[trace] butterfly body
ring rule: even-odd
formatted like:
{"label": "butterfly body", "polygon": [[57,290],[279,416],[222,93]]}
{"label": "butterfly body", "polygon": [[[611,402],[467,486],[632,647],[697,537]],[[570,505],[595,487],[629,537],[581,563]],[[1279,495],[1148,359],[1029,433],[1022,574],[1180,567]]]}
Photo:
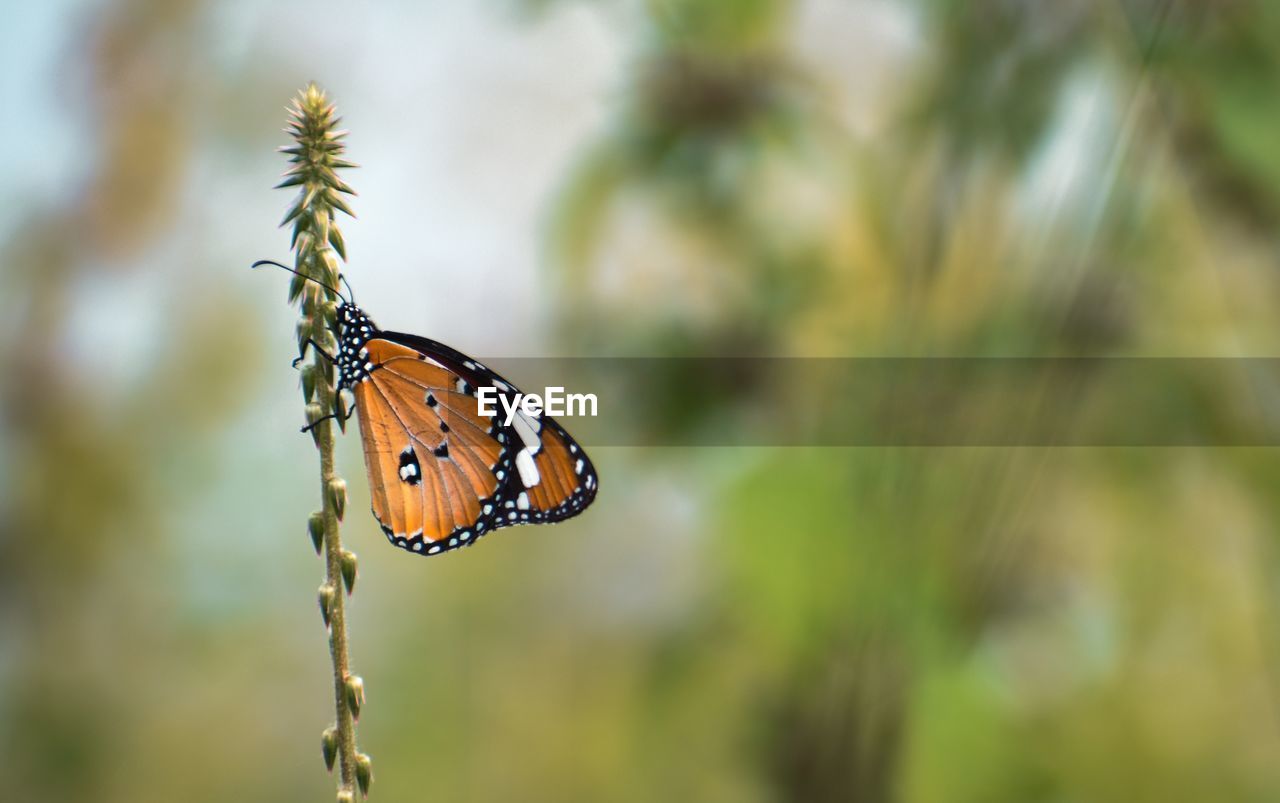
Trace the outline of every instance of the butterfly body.
{"label": "butterfly body", "polygon": [[593,501],[599,484],[595,469],[582,447],[551,417],[518,411],[509,425],[494,415],[481,415],[476,390],[486,386],[510,400],[520,393],[510,382],[470,357],[439,342],[409,334],[383,331],[356,305],[344,302],[337,309],[339,348],[334,360],[340,372],[339,389],[349,391],[355,399],[375,518],[392,544],[419,554],[434,555],[473,543],[488,532],[507,526],[556,522],[577,515]]}

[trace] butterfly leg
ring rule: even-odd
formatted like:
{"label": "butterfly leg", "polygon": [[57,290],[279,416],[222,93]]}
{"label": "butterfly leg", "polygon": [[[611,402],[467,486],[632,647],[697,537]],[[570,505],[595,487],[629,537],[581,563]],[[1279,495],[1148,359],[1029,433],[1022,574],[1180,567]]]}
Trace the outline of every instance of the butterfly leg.
{"label": "butterfly leg", "polygon": [[322,348],[314,339],[309,338],[301,344],[299,356],[291,363],[292,367],[297,367],[299,363],[305,359],[307,346],[311,346],[314,350],[330,362],[331,364],[336,362],[336,359]]}
{"label": "butterfly leg", "polygon": [[321,418],[301,428],[300,432],[305,433],[309,432],[315,427],[324,421],[331,420],[338,420],[343,424],[355,414],[355,408],[351,407],[345,414],[332,413]]}
{"label": "butterfly leg", "polygon": [[340,429],[345,433],[345,423],[355,414],[355,409],[354,405],[348,405],[346,399],[343,395],[343,391],[352,392],[344,385],[340,385],[333,397],[333,408],[335,417],[339,424]]}

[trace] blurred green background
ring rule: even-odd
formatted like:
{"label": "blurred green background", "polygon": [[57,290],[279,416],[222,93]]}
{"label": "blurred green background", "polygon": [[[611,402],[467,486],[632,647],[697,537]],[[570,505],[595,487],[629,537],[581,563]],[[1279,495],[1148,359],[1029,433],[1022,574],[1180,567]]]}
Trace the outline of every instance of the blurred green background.
{"label": "blurred green background", "polygon": [[[1280,342],[1280,6],[1262,1],[653,0],[355,4],[189,0],[69,0],[0,10],[0,253],[0,798],[16,801],[332,800],[318,737],[333,715],[328,654],[313,592],[323,574],[305,532],[318,470],[301,418],[285,277],[247,271],[252,259],[287,257],[286,192],[274,191],[287,100],[311,78],[326,87],[349,127],[358,220],[343,225],[359,300],[383,326],[438,338],[478,356],[1272,356]],[[350,615],[353,665],[368,685],[359,743],[373,758],[377,801],[1271,801],[1280,799],[1279,459],[1266,448],[599,448],[602,496],[586,515],[558,527],[508,530],[463,553],[425,562],[388,547],[369,515],[357,438],[345,438],[338,457],[354,493],[344,537],[362,561]],[[663,388],[672,442],[726,409],[750,416],[752,397],[699,399],[676,380]]]}

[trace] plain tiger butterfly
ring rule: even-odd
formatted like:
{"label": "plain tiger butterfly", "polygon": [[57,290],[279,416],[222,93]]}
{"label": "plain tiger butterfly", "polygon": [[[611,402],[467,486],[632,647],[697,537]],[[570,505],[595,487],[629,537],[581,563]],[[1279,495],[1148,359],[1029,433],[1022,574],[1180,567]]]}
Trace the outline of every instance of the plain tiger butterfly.
{"label": "plain tiger butterfly", "polygon": [[[302,354],[309,345],[339,368],[338,391],[351,393],[359,425],[374,516],[391,544],[422,555],[435,555],[468,545],[488,533],[506,526],[553,523],[578,515],[595,499],[599,476],[585,451],[554,418],[529,414],[518,407],[509,426],[500,415],[481,416],[477,397],[478,389],[489,387],[512,404],[520,391],[512,383],[474,359],[442,343],[415,335],[380,330],[366,313],[337,290],[323,284],[343,301],[336,309],[337,354],[330,354],[313,341],[302,344]],[[263,259],[252,266],[271,264],[301,276],[297,270]]]}

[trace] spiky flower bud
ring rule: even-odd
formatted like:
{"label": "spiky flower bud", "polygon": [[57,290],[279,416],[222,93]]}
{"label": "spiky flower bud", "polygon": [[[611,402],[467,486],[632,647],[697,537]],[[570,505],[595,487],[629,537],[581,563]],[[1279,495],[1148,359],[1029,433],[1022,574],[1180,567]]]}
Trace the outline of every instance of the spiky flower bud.
{"label": "spiky flower bud", "polygon": [[[319,305],[322,313],[322,318],[326,320],[332,320],[336,319],[336,314],[337,304],[332,301],[325,301]],[[325,332],[331,337],[332,333],[326,328]],[[335,285],[337,280],[335,275],[334,281]]]}
{"label": "spiky flower bud", "polygon": [[[326,353],[332,356],[338,344],[332,332],[327,327],[322,324],[318,326],[313,338],[316,343],[319,343]],[[323,366],[328,366],[331,362],[323,357],[317,357],[325,361],[322,363],[317,363]],[[324,319],[318,316],[316,320],[321,321]]]}
{"label": "spiky flower bud", "polygon": [[357,557],[352,551],[344,550],[340,556],[341,570],[344,585],[348,594],[352,593],[357,574]]}
{"label": "spiky flower bud", "polygon": [[354,675],[349,675],[345,682],[346,701],[352,713],[353,719],[358,719],[360,710],[365,700],[364,685],[361,677]]}
{"label": "spiky flower bud", "polygon": [[306,420],[310,430],[313,440],[318,448],[320,445],[320,428],[315,426],[325,415],[324,409],[320,404],[314,403],[310,403],[306,405],[305,412]]}
{"label": "spiky flower bud", "polygon": [[333,607],[336,597],[336,591],[333,586],[326,583],[320,586],[318,590],[318,602],[326,628],[330,626]]}
{"label": "spiky flower bud", "polygon": [[302,276],[295,275],[291,280],[289,288],[288,299],[290,303],[294,302],[301,296],[305,289],[307,284],[306,279]]}
{"label": "spiky flower bud", "polygon": [[367,798],[372,780],[372,769],[370,757],[367,754],[361,753],[356,756],[356,777],[359,788],[363,796]]}
{"label": "spiky flower bud", "polygon": [[345,429],[347,420],[347,403],[345,397],[340,393],[335,393],[333,401],[333,412],[341,430],[345,433]]}
{"label": "spiky flower bud", "polygon": [[332,216],[329,211],[318,207],[313,207],[312,212],[311,231],[317,243],[321,244],[321,246],[327,242],[329,234],[330,224],[332,220]]}
{"label": "spiky flower bud", "polygon": [[281,150],[289,156],[290,166],[278,186],[298,188],[298,193],[284,218],[283,225],[293,224],[293,242],[298,255],[298,270],[311,277],[332,286],[337,279],[337,262],[326,246],[333,245],[337,257],[345,258],[345,247],[334,217],[336,210],[355,216],[340,195],[355,195],[354,190],[338,176],[337,171],[355,166],[343,158],[346,132],[337,130],[338,119],[332,106],[318,87],[310,85],[294,101],[288,129],[296,143]]}
{"label": "spiky flower bud", "polygon": [[296,325],[296,338],[299,348],[299,353],[301,353],[312,336],[314,329],[314,321],[310,316],[304,315],[298,321]]}
{"label": "spiky flower bud", "polygon": [[322,511],[315,511],[310,516],[308,522],[308,531],[316,552],[318,555],[322,552],[324,541],[324,520]]}
{"label": "spiky flower bud", "polygon": [[337,253],[339,257],[345,261],[347,257],[346,252],[345,242],[340,230],[336,226],[330,228],[329,235],[329,243]]}
{"label": "spiky flower bud", "polygon": [[[336,287],[339,281],[340,267],[338,263],[338,259],[334,251],[329,248],[322,248],[319,253],[322,270],[321,274],[325,283],[331,286]],[[327,242],[328,238],[327,228],[323,237],[323,241]]]}
{"label": "spiky flower bud", "polygon": [[334,508],[340,522],[343,519],[345,511],[347,494],[347,487],[345,482],[342,478],[334,477],[329,482],[327,488],[329,500]]}
{"label": "spiky flower bud", "polygon": [[317,379],[320,373],[314,363],[307,363],[302,366],[301,373],[301,382],[304,394],[304,401],[311,402],[315,395]]}
{"label": "spiky flower bud", "polygon": [[338,738],[336,726],[331,726],[323,731],[322,736],[322,752],[325,764],[328,770],[332,772],[337,755],[338,749]]}

